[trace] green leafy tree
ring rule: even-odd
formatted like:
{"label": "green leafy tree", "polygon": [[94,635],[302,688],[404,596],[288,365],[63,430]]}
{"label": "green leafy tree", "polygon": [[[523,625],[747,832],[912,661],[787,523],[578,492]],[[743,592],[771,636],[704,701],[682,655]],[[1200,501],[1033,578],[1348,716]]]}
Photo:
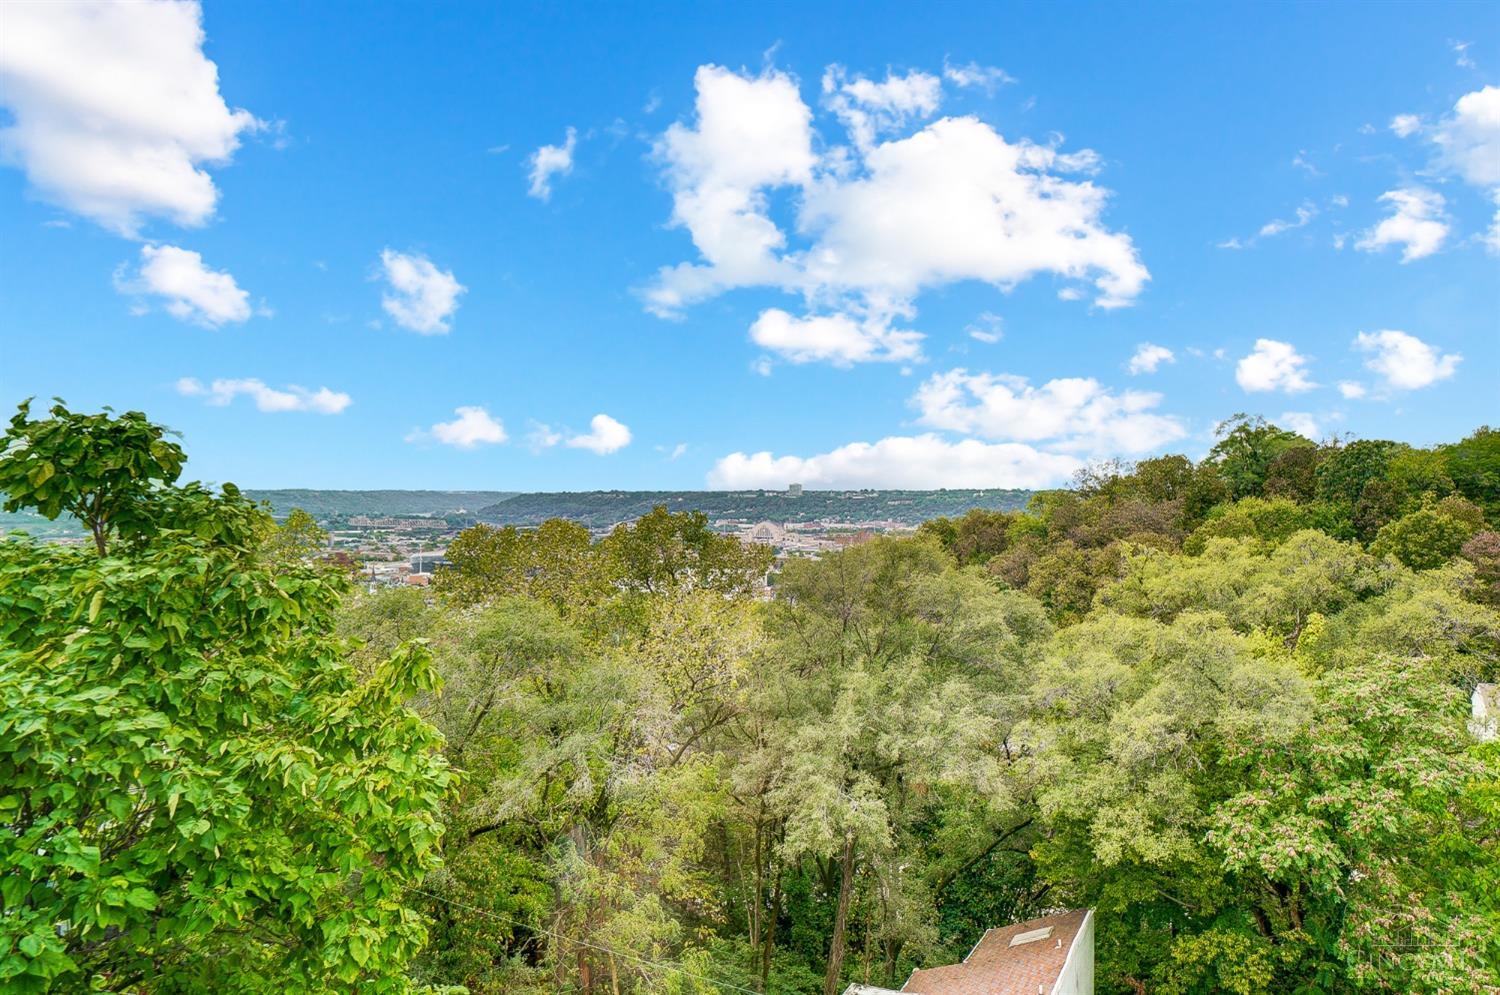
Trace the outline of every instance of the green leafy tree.
{"label": "green leafy tree", "polygon": [[1291,448],[1313,447],[1314,443],[1293,432],[1282,429],[1259,417],[1237,414],[1216,426],[1218,440],[1209,453],[1208,462],[1216,468],[1234,498],[1261,495],[1273,463]]}
{"label": "green leafy tree", "polygon": [[[1351,668],[1331,672],[1315,687],[1316,703],[1310,720],[1286,734],[1253,735],[1229,744],[1226,766],[1243,771],[1242,790],[1218,807],[1208,839],[1223,855],[1223,864],[1251,894],[1265,896],[1250,908],[1260,931],[1282,939],[1283,951],[1267,960],[1287,979],[1339,972],[1350,990],[1484,992],[1493,988],[1497,923],[1495,898],[1464,888],[1476,882],[1468,867],[1492,877],[1497,854],[1495,832],[1471,829],[1485,818],[1470,787],[1476,779],[1494,778],[1475,754],[1465,726],[1467,697],[1422,662],[1385,660],[1376,651]],[[1288,963],[1290,950],[1301,949],[1300,963]]]}
{"label": "green leafy tree", "polygon": [[1476,599],[1493,606],[1500,606],[1500,532],[1486,530],[1477,533],[1462,547],[1461,554],[1473,565],[1478,586]]}
{"label": "green leafy tree", "polygon": [[1253,538],[1271,546],[1278,544],[1296,532],[1309,526],[1312,518],[1307,510],[1293,502],[1283,498],[1264,499],[1254,497],[1218,506],[1210,512],[1205,521],[1184,541],[1183,550],[1191,555],[1201,552],[1209,541],[1216,538]]}
{"label": "green leafy tree", "polygon": [[1391,556],[1414,569],[1432,569],[1443,565],[1456,556],[1476,530],[1473,525],[1434,509],[1422,509],[1382,527],[1370,549],[1375,555]]}
{"label": "green leafy tree", "polygon": [[765,574],[774,558],[774,551],[764,545],[743,543],[737,537],[716,533],[710,528],[706,514],[694,511],[673,513],[660,505],[634,523],[619,524],[600,544],[600,552],[608,564],[610,577],[629,590],[647,594],[704,588],[730,593],[748,593]]}
{"label": "green leafy tree", "polygon": [[1187,457],[1180,455],[1168,455],[1138,462],[1134,466],[1131,473],[1121,481],[1123,495],[1154,503],[1164,503],[1185,499],[1193,488],[1196,471],[1194,465]]}
{"label": "green leafy tree", "polygon": [[958,519],[952,550],[960,566],[981,565],[1006,548],[1008,541],[1010,524],[1016,514],[984,509],[972,509]]}
{"label": "green leafy tree", "polygon": [[153,492],[176,482],[185,459],[182,448],[166,440],[166,431],[135,410],[116,417],[107,412],[91,415],[70,412],[60,400],[50,409],[48,418],[32,420],[29,400],[20,404],[5,436],[5,448],[0,459],[0,493],[5,494],[5,511],[32,508],[50,520],[68,512],[90,531],[100,556],[107,552],[110,538],[122,530],[139,532],[150,527],[152,513],[162,505]]}
{"label": "green leafy tree", "polygon": [[1409,448],[1396,453],[1392,458],[1387,468],[1387,478],[1404,494],[1415,500],[1437,500],[1454,493],[1455,485],[1447,470],[1448,456],[1443,450]]}
{"label": "green leafy tree", "polygon": [[463,603],[478,603],[515,595],[530,595],[564,610],[585,609],[595,604],[609,592],[605,565],[586,528],[573,522],[552,518],[534,529],[520,530],[513,526],[496,527],[480,524],[464,530],[449,544],[446,555],[450,565],[438,571],[436,590]]}
{"label": "green leafy tree", "polygon": [[[897,988],[912,968],[959,961],[984,929],[1066,905],[1096,908],[1099,990],[1136,993],[1484,991],[1500,930],[1500,747],[1476,743],[1465,730],[1464,701],[1474,686],[1500,677],[1499,554],[1482,505],[1449,474],[1453,446],[1422,450],[1386,443],[1318,447],[1261,421],[1237,418],[1215,456],[1196,465],[1182,457],[1092,467],[1075,489],[1036,494],[1025,513],[951,512],[907,539],[886,538],[785,567],[773,601],[750,597],[764,564],[700,517],[655,510],[601,542],[544,511],[607,515],[616,495],[553,496],[529,518],[538,528],[467,530],[436,590],[381,592],[347,601],[337,632],[363,640],[352,659],[368,675],[412,634],[425,635],[445,689],[417,694],[413,705],[446,735],[445,755],[466,777],[444,810],[443,869],[425,879],[420,909],[434,920],[433,943],[411,964],[416,980],[509,995],[751,991],[812,995],[853,982]],[[183,520],[216,534],[191,495],[177,502]]]}
{"label": "green leafy tree", "polygon": [[1440,448],[1446,459],[1445,468],[1458,493],[1481,506],[1491,522],[1500,522],[1500,431],[1485,425],[1460,442]]}
{"label": "green leafy tree", "polygon": [[1475,531],[1485,528],[1486,522],[1483,510],[1475,503],[1459,495],[1451,494],[1431,505],[1435,510],[1465,524]]}
{"label": "green leafy tree", "polygon": [[[1392,482],[1384,478],[1371,480],[1364,485],[1353,507],[1352,523],[1356,537],[1365,542],[1373,541],[1380,530],[1387,524],[1402,515],[1410,503],[1408,496]],[[1343,502],[1333,501],[1329,503],[1339,507]]]}
{"label": "green leafy tree", "polygon": [[274,562],[283,563],[305,562],[316,556],[327,548],[329,536],[327,531],[320,527],[311,515],[299,508],[293,508],[284,522],[276,525],[266,538],[263,549],[264,554]]}
{"label": "green leafy tree", "polygon": [[1316,470],[1318,498],[1353,506],[1358,502],[1367,484],[1373,481],[1386,479],[1392,460],[1410,447],[1388,440],[1355,440],[1333,450],[1320,461]]}
{"label": "green leafy tree", "polygon": [[342,583],[308,566],[272,570],[258,553],[265,516],[230,487],[216,496],[197,486],[171,487],[180,456],[143,417],[76,416],[58,406],[51,425],[13,420],[0,472],[10,482],[49,462],[58,471],[11,500],[43,500],[42,509],[82,511],[98,544],[91,550],[0,540],[0,986],[9,991],[404,991],[404,967],[425,938],[422,921],[406,904],[406,890],[437,864],[441,801],[453,781],[434,730],[404,706],[407,696],[433,687],[428,655],[418,648],[395,653],[365,678],[346,659],[332,622]]}
{"label": "green leafy tree", "polygon": [[[788,565],[773,618],[776,653],[797,673],[804,674],[790,727],[778,743],[768,802],[785,817],[780,850],[789,861],[814,869],[809,876],[829,915],[816,932],[827,939],[823,992],[838,992],[849,975],[851,937],[862,937],[860,959],[876,958],[877,976],[892,982],[903,950],[918,954],[935,943],[933,890],[942,877],[902,858],[919,847],[917,835],[948,790],[983,798],[969,823],[978,837],[1002,836],[1019,821],[1023,787],[1012,782],[1007,754],[982,744],[1002,745],[1014,716],[1015,695],[1029,668],[1029,648],[1050,630],[1037,605],[1021,594],[995,591],[977,571],[953,572],[933,543],[884,538],[817,561]],[[989,845],[967,836],[936,852],[959,866]]]}
{"label": "green leafy tree", "polygon": [[1316,471],[1319,463],[1327,451],[1321,447],[1294,446],[1285,450],[1268,465],[1264,488],[1264,496],[1285,498],[1300,503],[1307,503],[1315,498],[1317,484]]}

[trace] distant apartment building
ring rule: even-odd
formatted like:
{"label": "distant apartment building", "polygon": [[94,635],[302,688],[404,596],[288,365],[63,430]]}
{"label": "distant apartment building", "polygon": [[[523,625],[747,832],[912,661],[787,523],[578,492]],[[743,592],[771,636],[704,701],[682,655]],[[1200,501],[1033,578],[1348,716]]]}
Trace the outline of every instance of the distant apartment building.
{"label": "distant apartment building", "polygon": [[988,930],[961,963],[914,970],[901,989],[888,989],[859,984],[848,986],[843,995],[900,995],[905,992],[920,995],[1094,995],[1094,924],[1092,911],[1083,908]]}

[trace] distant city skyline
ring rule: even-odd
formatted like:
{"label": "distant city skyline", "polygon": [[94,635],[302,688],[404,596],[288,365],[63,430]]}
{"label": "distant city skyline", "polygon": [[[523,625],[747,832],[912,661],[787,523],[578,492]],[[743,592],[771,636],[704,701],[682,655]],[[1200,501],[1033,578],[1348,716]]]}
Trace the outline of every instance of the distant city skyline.
{"label": "distant city skyline", "polygon": [[658,9],[650,18],[604,3],[537,9],[482,4],[210,5],[163,3],[6,3],[0,25],[0,404],[60,395],[74,408],[138,409],[181,432],[191,477],[252,487],[489,489],[1036,488],[1064,483],[1088,460],[1207,452],[1217,420],[1248,411],[1318,439],[1348,433],[1428,444],[1459,439],[1500,412],[1500,16],[1482,4],[1124,6],[947,4]]}

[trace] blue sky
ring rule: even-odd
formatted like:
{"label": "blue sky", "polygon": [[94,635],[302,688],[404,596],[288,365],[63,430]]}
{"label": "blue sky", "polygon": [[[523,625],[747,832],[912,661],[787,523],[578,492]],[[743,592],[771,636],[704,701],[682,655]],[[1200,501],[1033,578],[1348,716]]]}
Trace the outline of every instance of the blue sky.
{"label": "blue sky", "polygon": [[733,486],[1039,486],[1063,481],[1086,459],[1207,450],[1216,420],[1247,410],[1312,433],[1391,437],[1422,444],[1459,438],[1500,413],[1500,16],[1492,5],[650,5],[361,4],[9,4],[0,22],[0,404],[59,394],[76,408],[139,408],[182,433],[193,477],[257,486],[555,489]]}

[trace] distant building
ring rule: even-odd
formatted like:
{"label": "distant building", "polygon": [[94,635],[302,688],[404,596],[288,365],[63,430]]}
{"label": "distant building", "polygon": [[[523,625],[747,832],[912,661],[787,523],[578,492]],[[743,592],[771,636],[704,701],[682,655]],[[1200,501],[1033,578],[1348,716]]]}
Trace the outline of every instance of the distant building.
{"label": "distant building", "polygon": [[425,587],[430,586],[432,579],[432,575],[428,573],[417,572],[409,574],[405,577],[405,581],[406,585],[416,587]]}
{"label": "distant building", "polygon": [[784,527],[772,522],[766,521],[754,525],[746,532],[745,537],[746,541],[773,545],[780,545],[787,541],[787,532]]}
{"label": "distant building", "polygon": [[360,528],[379,528],[403,531],[427,530],[441,528],[446,525],[446,520],[439,518],[417,518],[373,517],[360,515],[350,517],[348,521],[351,527]]}
{"label": "distant building", "polygon": [[1092,910],[1075,910],[988,930],[960,964],[914,970],[899,991],[855,984],[846,989],[843,995],[897,995],[902,992],[928,995],[1094,995],[1094,927]]}
{"label": "distant building", "polygon": [[791,483],[788,487],[787,492],[789,497],[797,498],[802,496],[803,492],[803,485],[800,483]]}

